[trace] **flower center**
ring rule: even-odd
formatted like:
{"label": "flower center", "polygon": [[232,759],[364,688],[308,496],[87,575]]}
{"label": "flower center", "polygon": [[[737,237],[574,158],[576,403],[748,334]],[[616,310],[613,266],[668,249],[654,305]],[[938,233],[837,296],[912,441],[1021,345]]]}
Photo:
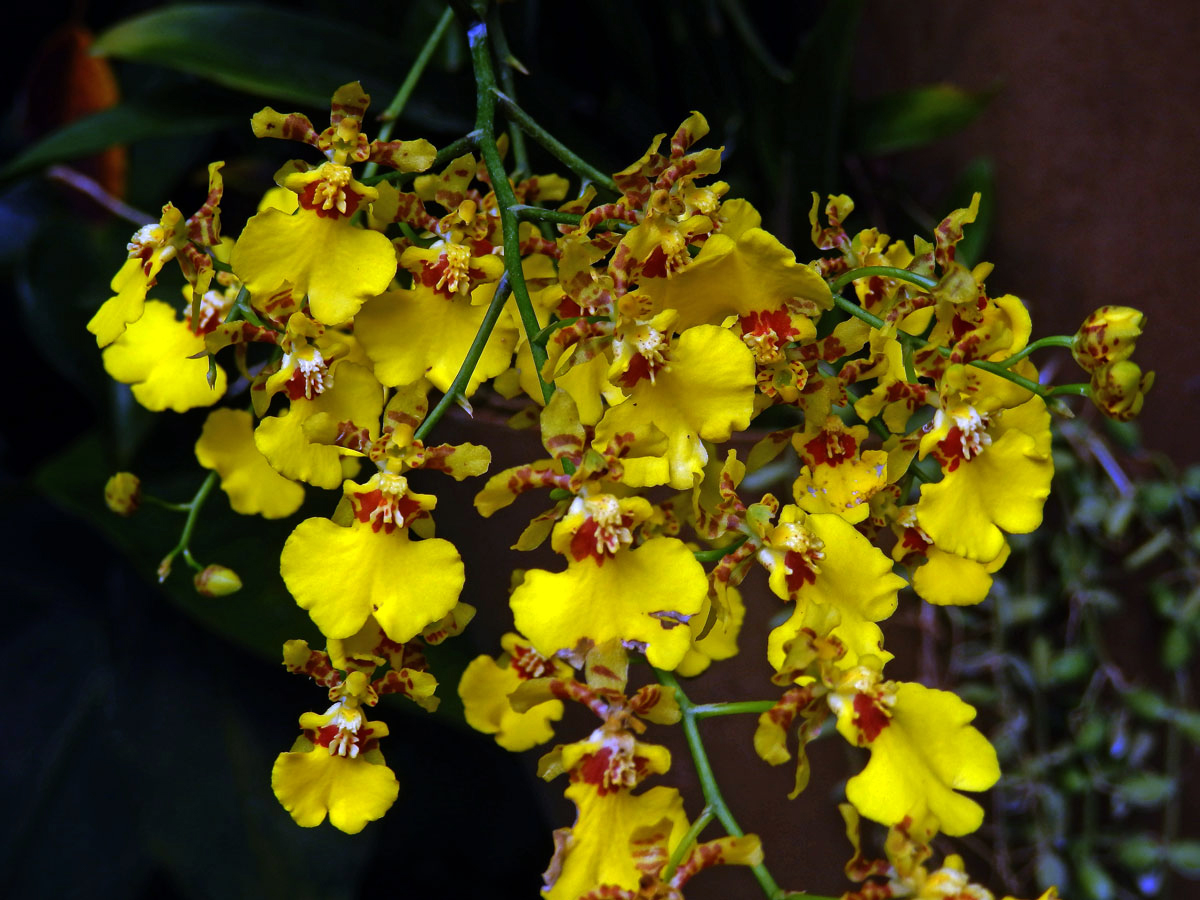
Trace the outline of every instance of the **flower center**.
{"label": "flower center", "polygon": [[328,363],[316,347],[309,345],[285,358],[284,365],[295,362],[296,370],[287,383],[289,396],[293,401],[302,397],[310,400],[333,386],[333,379],[328,367]]}
{"label": "flower center", "polygon": [[669,356],[669,335],[647,322],[638,322],[632,329],[625,331],[616,340],[618,356],[627,346],[632,345],[633,352],[627,369],[617,381],[622,387],[630,388],[643,379],[648,379],[654,385],[656,372],[667,367]]}
{"label": "flower center", "polygon": [[805,584],[813,584],[820,572],[819,561],[825,558],[823,542],[815,535],[797,523],[785,523],[774,527],[770,544],[785,551],[783,561],[786,571],[785,578],[788,590],[794,592],[798,590]]}
{"label": "flower center", "polygon": [[299,197],[300,206],[315,212],[321,217],[343,217],[352,215],[357,209],[362,196],[349,186],[352,181],[352,173],[350,167],[329,162],[320,167],[320,177],[307,185]]}
{"label": "flower center", "polygon": [[767,364],[782,359],[782,347],[800,332],[793,326],[789,315],[783,310],[764,310],[760,312],[751,312],[739,320],[743,341],[754,354],[759,364]]}
{"label": "flower center", "polygon": [[945,437],[937,445],[939,452],[947,463],[948,471],[953,471],[963,459],[967,461],[983,452],[991,444],[992,439],[987,430],[991,423],[991,417],[967,405],[961,412],[947,415],[943,410],[938,410],[930,426],[935,431],[944,425],[947,419],[951,419],[954,423],[949,429]]}
{"label": "flower center", "polygon": [[329,723],[321,728],[318,733],[316,743],[321,746],[326,746],[330,754],[355,759],[360,751],[361,743],[359,731],[365,720],[361,709],[345,700],[334,703],[324,714],[331,717]]}
{"label": "flower center", "polygon": [[462,244],[448,243],[442,247],[442,257],[445,261],[445,266],[435,286],[436,290],[445,290],[449,293],[466,293],[469,285],[470,249]]}
{"label": "flower center", "polygon": [[404,476],[388,472],[380,472],[377,490],[354,494],[355,516],[361,522],[370,524],[373,531],[388,533],[406,526],[424,513],[419,501],[409,496],[407,482]]}
{"label": "flower center", "polygon": [[584,522],[572,537],[570,550],[576,561],[592,555],[600,565],[608,557],[613,556],[623,547],[631,545],[634,539],[631,526],[635,523],[633,516],[622,511],[618,499],[612,494],[601,494],[580,499],[585,518]]}
{"label": "flower center", "polygon": [[553,673],[553,667],[551,661],[536,651],[534,647],[516,644],[511,653],[511,666],[523,680],[544,677]]}
{"label": "flower center", "polygon": [[127,254],[130,259],[136,258],[142,260],[148,275],[150,261],[154,253],[161,249],[160,258],[163,263],[170,261],[176,254],[177,248],[172,244],[166,243],[166,233],[161,224],[150,223],[143,226],[133,235],[127,245]]}
{"label": "flower center", "polygon": [[203,295],[200,303],[196,329],[194,333],[201,335],[207,334],[215,329],[224,319],[234,301],[222,291],[210,290]]}

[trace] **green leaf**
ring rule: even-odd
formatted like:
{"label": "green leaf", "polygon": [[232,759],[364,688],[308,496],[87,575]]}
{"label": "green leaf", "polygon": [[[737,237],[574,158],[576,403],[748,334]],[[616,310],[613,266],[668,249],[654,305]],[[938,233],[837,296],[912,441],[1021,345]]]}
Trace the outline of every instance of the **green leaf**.
{"label": "green leaf", "polygon": [[1039,853],[1036,862],[1036,878],[1039,889],[1044,890],[1053,887],[1065,888],[1070,879],[1070,873],[1062,858],[1051,851],[1047,850]]}
{"label": "green leaf", "polygon": [[74,121],[53,132],[34,144],[0,170],[0,180],[8,180],[51,165],[100,152],[112,146],[146,139],[207,133],[228,127],[247,118],[239,111],[182,103],[177,98],[170,102],[150,99],[125,103]]}
{"label": "green leaf", "polygon": [[191,73],[257,96],[306,104],[321,110],[327,108],[333,91],[340,85],[357,80],[370,81],[368,87],[389,96],[396,85],[368,75],[378,72],[375,61],[392,61],[397,57],[394,45],[379,34],[362,31],[337,20],[266,7],[225,4],[181,4],[163,8],[123,21],[101,34],[92,46],[93,54],[155,64]]}
{"label": "green leaf", "polygon": [[1136,714],[1143,718],[1155,721],[1167,718],[1170,714],[1170,707],[1168,703],[1160,694],[1148,689],[1133,689],[1124,693],[1123,698],[1126,705]]}
{"label": "green leaf", "polygon": [[1084,895],[1092,900],[1111,900],[1116,894],[1116,889],[1113,881],[1106,871],[1095,858],[1088,856],[1083,856],[1076,861],[1076,872]]}
{"label": "green leaf", "polygon": [[1200,712],[1193,710],[1177,710],[1172,717],[1173,723],[1185,737],[1193,743],[1200,744]]}
{"label": "green leaf", "polygon": [[1052,683],[1063,684],[1078,680],[1091,673],[1093,666],[1092,654],[1085,648],[1075,647],[1066,650],[1051,662],[1049,674]]}
{"label": "green leaf", "polygon": [[1129,777],[1117,786],[1114,792],[1115,797],[1133,806],[1142,807],[1153,807],[1161,805],[1174,791],[1176,787],[1175,780],[1166,776],[1152,773],[1141,773]]}
{"label": "green leaf", "polygon": [[1166,850],[1166,857],[1170,866],[1182,875],[1191,878],[1200,877],[1200,841],[1189,840],[1173,842]]}
{"label": "green leaf", "polygon": [[1187,629],[1179,625],[1172,625],[1167,631],[1164,637],[1161,656],[1163,666],[1170,671],[1175,671],[1183,669],[1192,657],[1193,650]]}
{"label": "green leaf", "polygon": [[1158,842],[1148,835],[1135,835],[1121,841],[1117,845],[1117,856],[1123,866],[1135,871],[1140,871],[1152,867],[1160,858],[1162,850]]}
{"label": "green leaf", "polygon": [[990,101],[996,91],[970,92],[949,84],[940,84],[898,91],[857,104],[852,114],[851,122],[855,138],[854,147],[859,154],[873,156],[896,152],[926,145],[963,129],[977,117]]}
{"label": "green leaf", "polygon": [[1082,753],[1093,753],[1100,749],[1105,739],[1106,727],[1105,721],[1100,717],[1093,715],[1087,719],[1079,729],[1075,737],[1075,745]]}

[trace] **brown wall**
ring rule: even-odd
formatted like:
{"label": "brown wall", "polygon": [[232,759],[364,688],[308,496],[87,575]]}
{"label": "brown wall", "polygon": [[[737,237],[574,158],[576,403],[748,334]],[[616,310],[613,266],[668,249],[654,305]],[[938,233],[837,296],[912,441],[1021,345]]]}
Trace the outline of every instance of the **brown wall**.
{"label": "brown wall", "polygon": [[993,157],[997,171],[996,225],[987,255],[998,266],[988,284],[993,293],[1012,292],[1024,298],[1034,311],[1035,334],[1072,333],[1088,310],[1103,304],[1134,305],[1147,312],[1149,328],[1137,351],[1144,368],[1156,368],[1159,380],[1142,415],[1147,446],[1166,451],[1179,462],[1200,461],[1200,320],[1195,301],[1200,275],[1193,257],[1198,240],[1197,212],[1200,202],[1200,4],[1186,0],[1157,3],[1123,0],[1099,4],[1077,0],[968,3],[958,0],[929,0],[921,4],[868,3],[855,75],[860,96],[943,80],[976,90],[998,85],[1001,90],[984,116],[958,137],[902,160],[904,168],[944,187],[969,159],[985,154]]}

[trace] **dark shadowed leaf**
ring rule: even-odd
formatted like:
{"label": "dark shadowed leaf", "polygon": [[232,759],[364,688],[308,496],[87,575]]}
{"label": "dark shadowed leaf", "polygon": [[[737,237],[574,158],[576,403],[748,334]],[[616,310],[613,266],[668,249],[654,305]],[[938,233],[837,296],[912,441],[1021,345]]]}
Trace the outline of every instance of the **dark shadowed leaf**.
{"label": "dark shadowed leaf", "polygon": [[396,85],[370,76],[379,72],[374,60],[393,60],[396,56],[395,47],[383,37],[363,31],[339,21],[280,9],[230,4],[178,5],[160,9],[125,21],[100,34],[93,46],[93,53],[142,62],[152,63],[191,73],[255,95],[326,108],[334,88],[358,79],[369,89],[387,95]]}
{"label": "dark shadowed leaf", "polygon": [[946,83],[894,92],[857,104],[851,115],[852,133],[854,137],[852,145],[857,153],[867,156],[881,155],[923,146],[962,130],[980,114],[994,95],[995,91],[971,92]]}

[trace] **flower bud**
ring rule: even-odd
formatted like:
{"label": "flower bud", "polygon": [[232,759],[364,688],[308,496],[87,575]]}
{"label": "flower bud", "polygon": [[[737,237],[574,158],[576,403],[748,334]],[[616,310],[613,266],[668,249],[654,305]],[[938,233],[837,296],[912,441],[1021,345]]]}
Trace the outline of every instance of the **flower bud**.
{"label": "flower bud", "polygon": [[1154,372],[1143,373],[1137,364],[1127,359],[1103,367],[1093,372],[1090,388],[1091,400],[1105,415],[1118,421],[1128,421],[1139,414],[1143,406],[1145,394],[1151,387],[1154,381]]}
{"label": "flower bud", "polygon": [[232,570],[224,566],[214,564],[208,566],[194,576],[194,585],[197,592],[206,597],[220,597],[232,594],[241,589],[242,585],[240,577]]}
{"label": "flower bud", "polygon": [[127,517],[133,514],[140,505],[141,497],[141,490],[140,481],[136,475],[128,472],[119,472],[111,477],[107,482],[105,488],[105,501],[109,509],[116,514]]}
{"label": "flower bud", "polygon": [[1136,339],[1142,333],[1145,317],[1140,310],[1122,306],[1103,306],[1087,317],[1074,337],[1072,353],[1078,364],[1089,372],[1094,372],[1103,367],[1128,359],[1134,350]]}

